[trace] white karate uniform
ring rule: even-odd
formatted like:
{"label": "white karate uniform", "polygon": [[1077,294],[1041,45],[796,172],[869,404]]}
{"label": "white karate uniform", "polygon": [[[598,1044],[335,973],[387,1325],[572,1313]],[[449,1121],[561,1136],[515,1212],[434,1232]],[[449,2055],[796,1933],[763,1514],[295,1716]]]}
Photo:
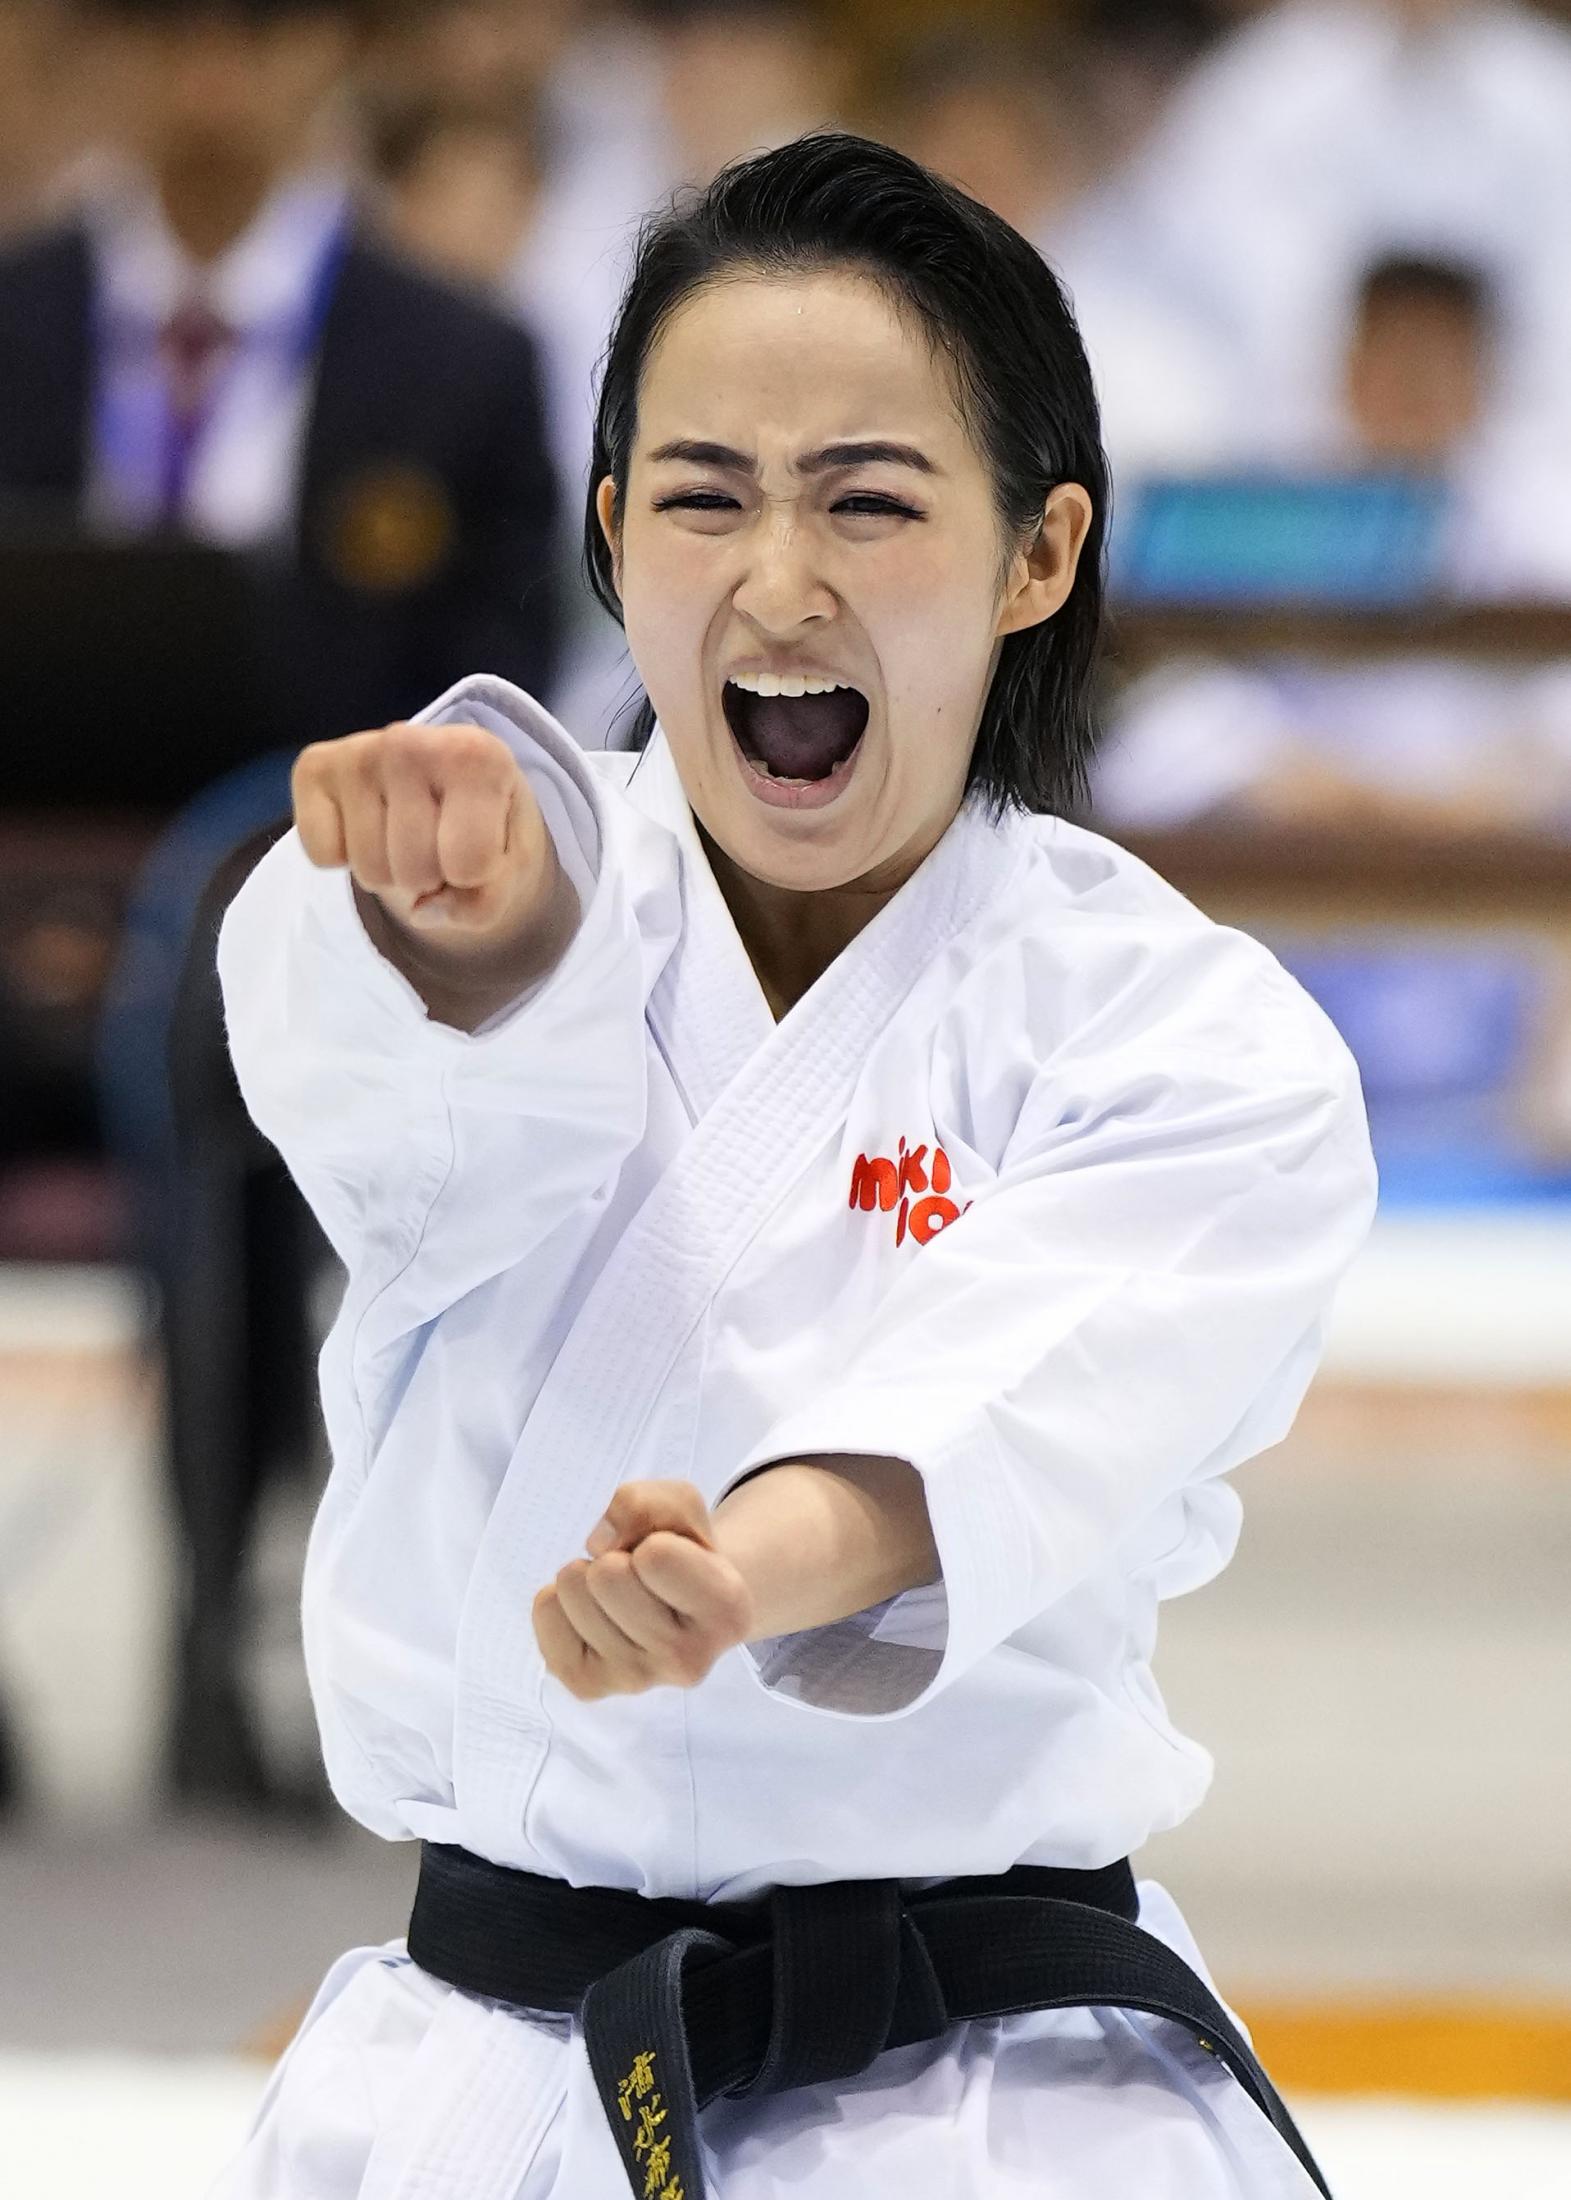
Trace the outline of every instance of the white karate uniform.
{"label": "white karate uniform", "polygon": [[[1118,847],[1062,821],[962,811],[928,860],[777,1026],[706,862],[663,734],[644,754],[586,753],[516,689],[478,678],[426,714],[486,724],[513,744],[582,898],[582,925],[556,971],[473,1036],[436,1024],[360,927],[346,873],[313,870],[292,834],[266,857],[231,908],[218,950],[234,1056],[249,1108],[288,1160],[350,1273],[321,1369],[334,1467],[306,1561],[304,1642],[330,1777],[344,1808],[384,1837],[433,1839],[570,1882],[725,1900],[777,1883],[998,1872],[1020,1861],[1091,1868],[1124,1855],[1200,1801],[1210,1760],[1170,1725],[1149,1670],[1158,1602],[1214,1577],[1234,1548],[1239,1503],[1221,1476],[1286,1433],[1316,1361],[1329,1296],[1371,1220],[1374,1178],[1355,1068],[1329,1023],[1257,942],[1214,924]],[[1206,2052],[1165,2022],[1078,2010],[975,2023],[883,2057],[858,2080],[705,2111],[706,2166],[715,2200],[1194,2200],[1307,2194],[1310,2184],[1261,2114]],[[574,2019],[527,2019],[431,1981],[394,1945],[341,1960],[277,2073],[223,2200],[622,2200],[627,2189]],[[700,1686],[580,1704],[543,1670],[530,1607],[628,1479],[689,1478],[711,1503],[761,1462],[832,1450],[904,1456],[923,1473],[944,1577],[851,1620],[729,1653]],[[1147,1885],[1142,1922],[1198,1961],[1170,1898]]]}

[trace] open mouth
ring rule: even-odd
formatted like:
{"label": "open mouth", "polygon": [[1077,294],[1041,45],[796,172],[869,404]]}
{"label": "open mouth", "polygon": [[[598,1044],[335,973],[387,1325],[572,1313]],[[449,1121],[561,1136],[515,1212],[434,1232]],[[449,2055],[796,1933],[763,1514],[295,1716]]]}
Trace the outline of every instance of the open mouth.
{"label": "open mouth", "polygon": [[[853,754],[868,722],[869,700],[852,685],[822,683],[820,692],[778,693],[783,683],[768,674],[725,681],[722,708],[744,758],[759,772],[786,785],[805,786],[826,779]],[[790,686],[803,687],[805,682],[792,680]]]}

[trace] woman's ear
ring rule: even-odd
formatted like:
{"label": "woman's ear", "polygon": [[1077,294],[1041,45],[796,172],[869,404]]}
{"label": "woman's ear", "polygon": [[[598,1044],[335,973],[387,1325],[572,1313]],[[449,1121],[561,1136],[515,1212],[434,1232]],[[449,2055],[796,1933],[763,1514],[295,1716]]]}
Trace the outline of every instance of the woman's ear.
{"label": "woman's ear", "polygon": [[614,584],[619,598],[621,593],[621,558],[616,509],[616,489],[613,477],[607,475],[599,482],[595,499],[597,517],[604,537],[611,554]]}
{"label": "woman's ear", "polygon": [[1065,483],[1054,489],[1046,500],[1042,525],[1035,539],[1012,560],[995,635],[999,637],[1037,625],[1057,612],[1069,598],[1092,519],[1092,505],[1088,493],[1077,483]]}

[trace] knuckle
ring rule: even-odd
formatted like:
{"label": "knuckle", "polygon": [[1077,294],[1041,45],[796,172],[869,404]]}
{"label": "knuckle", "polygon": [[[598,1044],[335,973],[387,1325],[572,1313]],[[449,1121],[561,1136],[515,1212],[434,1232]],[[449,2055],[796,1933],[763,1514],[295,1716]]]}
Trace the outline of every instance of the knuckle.
{"label": "knuckle", "polygon": [[453,723],[424,730],[437,737],[432,746],[450,768],[472,776],[488,770],[494,771],[499,763],[511,760],[506,746],[498,737],[482,727],[466,723]]}
{"label": "knuckle", "polygon": [[634,1483],[625,1485],[616,1492],[606,1510],[606,1516],[620,1536],[640,1530],[651,1516],[650,1506],[644,1493],[648,1485]]}
{"label": "knuckle", "polygon": [[323,776],[327,760],[326,755],[327,743],[311,743],[299,753],[291,769],[291,785],[296,792],[313,789]]}
{"label": "knuckle", "polygon": [[697,1636],[690,1636],[680,1643],[673,1653],[672,1661],[685,1685],[695,1685],[706,1676],[713,1661],[713,1653],[707,1641]]}
{"label": "knuckle", "polygon": [[750,1596],[742,1582],[723,1586],[720,1598],[720,1608],[727,1631],[736,1639],[744,1638],[751,1621],[752,1608]]}

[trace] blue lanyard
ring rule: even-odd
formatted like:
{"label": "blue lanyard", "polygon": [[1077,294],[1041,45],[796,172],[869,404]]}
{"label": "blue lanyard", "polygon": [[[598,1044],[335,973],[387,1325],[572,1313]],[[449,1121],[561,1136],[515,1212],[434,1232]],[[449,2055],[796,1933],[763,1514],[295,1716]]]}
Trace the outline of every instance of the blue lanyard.
{"label": "blue lanyard", "polygon": [[[164,524],[176,524],[183,505],[193,459],[239,360],[215,377],[195,413],[182,416],[174,406],[164,372],[125,377],[116,370],[127,355],[155,358],[160,328],[140,317],[113,314],[100,293],[95,313],[96,345],[99,373],[95,415],[97,447],[114,475],[157,487],[159,511]],[[297,308],[239,337],[239,351],[254,356],[265,351],[275,355],[282,379],[292,379],[316,354],[349,242],[351,223],[347,209],[334,225],[318,255],[307,295]]]}

